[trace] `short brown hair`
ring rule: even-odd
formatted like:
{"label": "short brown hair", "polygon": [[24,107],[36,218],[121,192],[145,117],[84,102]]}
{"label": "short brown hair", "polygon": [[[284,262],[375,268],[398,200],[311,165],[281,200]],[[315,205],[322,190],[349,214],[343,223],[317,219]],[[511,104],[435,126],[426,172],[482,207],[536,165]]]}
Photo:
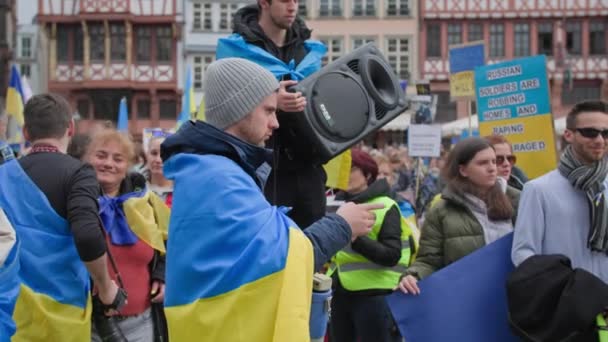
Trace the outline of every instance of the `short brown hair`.
{"label": "short brown hair", "polygon": [[96,148],[101,145],[105,145],[110,142],[118,142],[122,149],[126,159],[129,161],[129,165],[133,165],[135,154],[135,145],[129,136],[114,129],[103,129],[96,133],[93,137],[88,147],[87,154],[93,153]]}
{"label": "short brown hair", "polygon": [[576,128],[576,119],[579,114],[586,112],[600,112],[608,114],[608,103],[601,101],[598,100],[594,101],[585,101],[575,104],[571,111],[567,114],[566,121],[566,129],[572,130]]}
{"label": "short brown hair", "polygon": [[56,138],[54,139],[62,138],[65,134],[72,119],[72,111],[70,106],[63,96],[55,94],[41,94],[33,96],[26,104],[24,110],[24,128],[28,134],[29,141],[33,141],[41,139]]}
{"label": "short brown hair", "polygon": [[493,146],[501,144],[507,144],[512,152],[512,145],[504,136],[500,135],[493,134],[485,137],[484,138],[489,144]]}

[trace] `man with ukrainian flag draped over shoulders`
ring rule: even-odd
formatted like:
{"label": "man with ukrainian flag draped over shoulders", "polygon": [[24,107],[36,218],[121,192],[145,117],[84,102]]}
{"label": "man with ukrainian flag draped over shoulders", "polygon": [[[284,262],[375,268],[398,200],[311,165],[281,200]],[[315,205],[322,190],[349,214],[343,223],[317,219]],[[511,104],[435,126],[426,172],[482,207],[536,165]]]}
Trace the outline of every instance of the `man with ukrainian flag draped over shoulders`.
{"label": "man with ukrainian flag draped over shoulders", "polygon": [[[99,223],[97,199],[99,195],[99,186],[92,168],[65,154],[69,140],[74,131],[73,112],[65,99],[57,95],[42,94],[31,97],[24,109],[24,138],[32,143],[32,152],[19,160],[12,159],[0,164],[0,206],[16,233],[19,248],[18,253],[8,257],[19,257],[18,270],[9,281],[19,281],[18,291],[14,291],[12,298],[2,298],[2,311],[6,300],[15,304],[11,313],[16,328],[11,341],[43,342],[52,341],[90,341],[91,321],[90,276],[98,286],[100,300],[110,309],[119,308],[125,297],[108,275],[104,237]],[[2,326],[6,317],[2,316]]]}
{"label": "man with ukrainian flag draped over shoulders", "polygon": [[207,341],[296,341],[309,341],[309,321],[312,293],[312,274],[355,237],[368,234],[374,222],[372,211],[384,205],[346,203],[334,214],[328,215],[313,224],[303,233],[285,213],[287,209],[274,207],[264,197],[262,191],[273,152],[262,147],[278,126],[276,116],[278,83],[271,73],[256,64],[240,58],[229,58],[213,62],[205,73],[205,115],[208,122],[188,122],[183,124],[178,132],[165,140],[160,148],[166,177],[174,181],[174,193],[167,250],[165,310],[169,329],[169,337],[172,342]]}
{"label": "man with ukrainian flag draped over shoulders", "polygon": [[280,85],[277,95],[278,119],[280,126],[266,145],[274,149],[274,167],[265,189],[266,198],[273,204],[292,208],[289,215],[299,226],[305,228],[325,215],[326,205],[325,186],[327,175],[322,165],[316,162],[311,148],[295,129],[293,115],[302,115],[306,105],[306,99],[302,94],[289,92],[288,88],[321,69],[321,61],[327,50],[321,42],[311,40],[311,31],[297,14],[299,0],[258,0],[257,4],[244,7],[237,11],[233,20],[233,35],[219,40],[216,55],[217,59],[232,57],[244,58],[256,63],[273,73]]}

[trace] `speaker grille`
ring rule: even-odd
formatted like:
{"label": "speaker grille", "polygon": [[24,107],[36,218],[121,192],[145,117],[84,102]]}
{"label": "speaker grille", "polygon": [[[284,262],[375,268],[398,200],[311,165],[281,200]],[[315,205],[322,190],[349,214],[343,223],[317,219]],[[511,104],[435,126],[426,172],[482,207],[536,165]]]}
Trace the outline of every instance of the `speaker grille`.
{"label": "speaker grille", "polygon": [[375,110],[375,115],[378,120],[381,120],[387,114],[387,110],[385,108],[378,104],[374,104]]}
{"label": "speaker grille", "polygon": [[354,59],[347,63],[347,65],[351,70],[357,74],[360,74],[359,67],[359,61],[358,59]]}

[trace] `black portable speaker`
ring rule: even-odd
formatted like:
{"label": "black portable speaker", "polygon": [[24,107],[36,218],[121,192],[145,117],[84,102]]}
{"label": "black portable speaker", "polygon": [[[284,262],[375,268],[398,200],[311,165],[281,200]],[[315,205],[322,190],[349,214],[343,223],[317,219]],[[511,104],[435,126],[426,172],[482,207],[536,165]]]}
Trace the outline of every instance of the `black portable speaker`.
{"label": "black portable speaker", "polygon": [[289,89],[294,92],[301,92],[307,98],[307,106],[304,113],[288,113],[290,129],[297,139],[304,139],[310,146],[313,158],[316,162],[324,163],[355,144],[371,133],[377,130],[407,109],[408,105],[404,93],[399,84],[398,78],[382,54],[373,43],[369,43],[334,61]]}

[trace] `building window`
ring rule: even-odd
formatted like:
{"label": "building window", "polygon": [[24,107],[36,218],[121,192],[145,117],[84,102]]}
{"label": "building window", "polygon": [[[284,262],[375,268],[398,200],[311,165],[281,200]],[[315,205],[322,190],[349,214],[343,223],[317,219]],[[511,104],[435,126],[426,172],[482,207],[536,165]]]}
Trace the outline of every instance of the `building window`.
{"label": "building window", "polygon": [[57,62],[68,62],[70,58],[69,57],[69,52],[70,32],[69,27],[61,25],[57,27],[56,41],[57,47]]}
{"label": "building window", "polygon": [[193,76],[193,88],[196,90],[203,90],[203,78],[208,66],[212,63],[215,59],[213,55],[208,55],[206,56],[195,56],[193,65],[194,69]]}
{"label": "building window", "polygon": [[375,16],[376,14],[376,6],[375,4],[376,0],[353,0],[353,16],[357,17],[358,16]]}
{"label": "building window", "polygon": [[89,24],[90,46],[90,60],[93,62],[103,62],[105,59],[105,30],[103,24],[98,23],[98,24]]}
{"label": "building window", "polygon": [[386,56],[390,64],[398,77],[402,80],[409,80],[409,40],[406,38],[387,38],[386,43]]}
{"label": "building window", "polygon": [[126,36],[125,25],[121,23],[115,23],[110,25],[111,53],[111,60],[113,61],[122,62],[126,61]]}
{"label": "building window", "polygon": [[21,76],[25,76],[29,78],[31,78],[31,65],[29,64],[21,64],[20,67],[20,74]]}
{"label": "building window", "polygon": [[591,21],[589,25],[589,49],[590,54],[595,55],[602,55],[606,54],[606,31],[608,28],[606,22],[600,21]]}
{"label": "building window", "polygon": [[467,36],[468,42],[478,41],[482,41],[484,40],[483,31],[483,24],[476,23],[474,24],[469,24],[468,27],[468,38]]}
{"label": "building window", "polygon": [[548,22],[538,24],[538,54],[543,54],[549,56],[553,56],[553,23]]}
{"label": "building window", "polygon": [[587,100],[596,100],[601,98],[601,80],[593,80],[579,81],[575,80],[570,82],[566,81],[563,82],[562,101],[563,104],[575,104],[582,101]]}
{"label": "building window", "polygon": [[31,37],[22,37],[21,42],[20,57],[25,58],[31,58],[32,56],[32,47],[31,45],[32,41]]}
{"label": "building window", "polygon": [[306,0],[299,0],[298,3],[298,15],[303,18],[307,18],[308,16],[308,12],[307,7]]}
{"label": "building window", "polygon": [[326,54],[322,60],[322,64],[325,65],[339,58],[344,50],[343,47],[343,38],[326,38],[319,40],[324,44],[325,44],[328,50]]}
{"label": "building window", "polygon": [[441,57],[441,29],[440,24],[429,24],[427,27],[427,57]]}
{"label": "building window", "polygon": [[456,102],[452,102],[451,100],[449,91],[436,91],[437,97],[437,112],[435,120],[437,123],[448,122],[453,121],[457,119],[457,106]]}
{"label": "building window", "polygon": [[504,57],[504,24],[490,24],[490,57]]}
{"label": "building window", "polygon": [[462,43],[462,25],[460,24],[448,24],[448,46],[460,44]]}
{"label": "building window", "polygon": [[76,108],[79,115],[81,119],[88,119],[89,117],[89,113],[90,101],[87,99],[78,99],[77,102]]}
{"label": "building window", "polygon": [[571,54],[576,55],[580,55],[582,51],[581,48],[581,41],[582,37],[581,28],[581,22],[566,22],[566,43],[567,51]]}
{"label": "building window", "polygon": [[352,49],[354,50],[361,47],[366,44],[375,42],[375,39],[372,37],[353,37],[351,43]]}
{"label": "building window", "polygon": [[172,28],[169,26],[162,27],[156,27],[156,58],[157,62],[171,62],[171,54],[173,49],[172,38]]}
{"label": "building window", "polygon": [[409,0],[384,0],[387,1],[387,16],[409,16],[410,14]]}
{"label": "building window", "polygon": [[177,119],[177,103],[175,100],[165,99],[161,99],[160,102],[160,119],[164,119],[175,120]]}
{"label": "building window", "polygon": [[148,99],[139,99],[141,100],[137,100],[137,118],[140,119],[149,119],[151,116],[150,111],[151,113],[151,107],[150,100]]}
{"label": "building window", "polygon": [[81,25],[76,25],[73,31],[74,36],[73,43],[73,49],[72,47],[73,55],[73,60],[78,63],[84,63],[84,35],[83,30]]}
{"label": "building window", "polygon": [[221,4],[220,7],[220,20],[219,29],[222,30],[227,30],[231,29],[232,23],[232,19],[234,15],[234,14],[238,9],[238,5],[236,4]]}
{"label": "building window", "polygon": [[151,61],[151,57],[152,51],[151,40],[152,32],[151,28],[146,26],[140,26],[135,29],[136,37],[136,61],[140,63],[146,63]]}
{"label": "building window", "polygon": [[322,17],[335,17],[342,16],[341,0],[320,0],[320,7],[319,16]]}
{"label": "building window", "polygon": [[193,31],[202,30],[211,30],[212,26],[211,17],[212,19],[211,4],[209,3],[193,3]]}
{"label": "building window", "polygon": [[525,23],[519,23],[514,25],[514,56],[518,57],[525,56],[530,56],[530,29],[529,24]]}

